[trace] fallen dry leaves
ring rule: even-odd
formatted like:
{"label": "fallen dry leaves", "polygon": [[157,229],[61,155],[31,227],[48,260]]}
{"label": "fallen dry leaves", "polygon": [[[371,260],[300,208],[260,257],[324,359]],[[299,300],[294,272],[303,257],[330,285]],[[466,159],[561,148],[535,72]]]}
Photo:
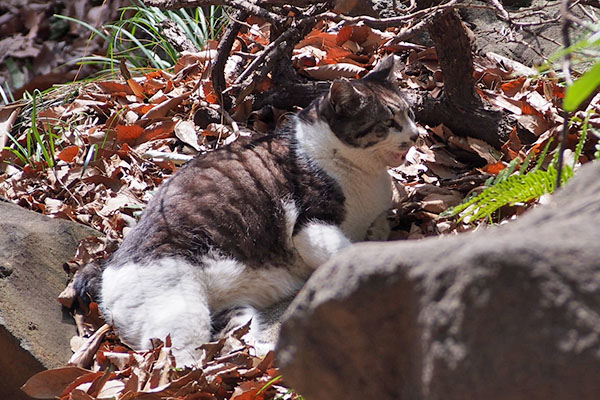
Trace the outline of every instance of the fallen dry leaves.
{"label": "fallen dry leaves", "polygon": [[[79,356],[86,352],[93,355],[95,366],[93,370],[75,365],[44,371],[35,375],[26,382],[22,389],[31,397],[43,399],[57,398],[61,400],[100,399],[203,399],[207,400],[232,399],[244,400],[254,399],[261,400],[278,395],[282,398],[293,398],[288,389],[283,386],[277,369],[273,367],[274,353],[270,352],[263,359],[252,355],[253,349],[241,341],[238,347],[232,349],[226,347],[226,339],[202,345],[204,356],[200,363],[201,368],[179,368],[171,354],[169,337],[163,342],[156,339],[154,349],[144,352],[133,352],[121,344],[107,325],[103,325],[94,335],[81,352],[74,355],[71,364],[78,364],[83,359]],[[237,334],[238,340],[248,327],[242,327],[242,332]],[[229,350],[223,355],[224,349]]]}
{"label": "fallen dry leaves", "polygon": [[50,88],[53,84],[72,81],[77,75],[86,76],[97,70],[91,65],[81,66],[71,61],[83,56],[103,53],[107,44],[97,36],[90,39],[90,30],[83,25],[61,19],[56,14],[64,15],[94,26],[98,26],[109,21],[118,19],[121,7],[129,3],[124,0],[107,0],[99,3],[91,1],[69,2],[38,0],[11,0],[0,3],[0,81],[4,86],[14,89],[15,98],[21,98],[26,89],[31,92],[35,88],[42,90]]}
{"label": "fallen dry leaves", "polygon": [[[158,186],[194,155],[228,144],[240,136],[269,130],[285,119],[285,111],[270,107],[253,111],[252,96],[244,97],[230,115],[220,107],[210,79],[210,65],[216,54],[213,42],[203,52],[183,54],[172,71],[158,71],[132,78],[124,69],[125,79],[100,81],[66,88],[41,104],[36,126],[46,137],[56,137],[53,168],[40,158],[25,162],[6,149],[1,152],[0,194],[22,206],[58,218],[68,219],[91,226],[107,235],[105,239],[92,238],[82,242],[74,260],[66,266],[72,274],[83,265],[108,256],[135,221]],[[406,164],[390,171],[395,180],[392,238],[417,238],[471,229],[468,225],[439,218],[439,214],[479,188],[488,177],[500,173],[515,157],[523,161],[530,152],[539,153],[550,139],[558,135],[562,121],[557,108],[565,92],[552,74],[543,76],[518,63],[493,54],[474,57],[478,92],[490,107],[506,110],[514,119],[514,131],[500,151],[479,139],[459,137],[445,126],[420,126],[421,140],[408,155]],[[253,350],[242,342],[235,348],[222,341],[202,345],[206,353],[199,369],[179,369],[173,360],[168,337],[151,351],[139,353],[129,350],[103,322],[93,302],[89,310],[74,312],[81,336],[90,338],[74,340],[74,366],[42,372],[28,381],[23,390],[34,397],[55,396],[61,399],[234,399],[293,398],[298,395],[284,388],[273,365],[273,355],[260,359],[251,355]],[[313,79],[331,80],[340,77],[360,77],[376,64],[384,53],[394,52],[404,60],[397,73],[403,87],[428,92],[433,98],[441,96],[444,82],[434,49],[395,40],[395,30],[381,31],[360,25],[347,27],[324,20],[294,48],[292,62],[300,73]],[[239,34],[239,47],[234,49],[225,70],[227,85],[233,85],[255,52],[269,44],[269,25],[253,18],[249,30]],[[31,119],[15,120],[19,105],[0,109],[0,143],[6,143],[9,131],[20,145],[26,147],[31,134]],[[588,105],[592,126],[600,126],[597,97]],[[70,308],[74,292],[68,288],[59,301]],[[593,144],[589,139],[580,162],[589,160]],[[268,79],[253,88],[255,92],[266,90],[273,83]],[[569,147],[573,147],[576,139],[570,137]]]}

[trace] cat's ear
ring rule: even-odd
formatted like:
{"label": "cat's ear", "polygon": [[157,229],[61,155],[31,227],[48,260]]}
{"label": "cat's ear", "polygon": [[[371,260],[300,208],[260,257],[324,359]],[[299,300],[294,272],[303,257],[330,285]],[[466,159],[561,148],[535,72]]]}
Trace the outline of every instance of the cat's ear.
{"label": "cat's ear", "polygon": [[350,115],[358,110],[361,105],[361,98],[363,95],[358,91],[357,91],[349,80],[345,78],[341,78],[335,80],[332,84],[329,92],[328,99],[332,107],[336,114],[345,115]]}
{"label": "cat's ear", "polygon": [[388,55],[379,62],[379,63],[373,70],[363,77],[364,80],[368,80],[382,82],[394,81],[395,77],[395,73],[397,68],[397,63],[400,63],[394,55]]}

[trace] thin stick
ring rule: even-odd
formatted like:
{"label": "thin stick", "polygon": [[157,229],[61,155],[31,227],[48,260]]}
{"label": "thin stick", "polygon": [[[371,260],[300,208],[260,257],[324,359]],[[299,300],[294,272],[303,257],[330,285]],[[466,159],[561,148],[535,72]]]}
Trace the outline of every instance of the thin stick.
{"label": "thin stick", "polygon": [[510,15],[503,6],[499,0],[487,0],[496,8],[499,15],[504,21],[508,22],[512,21]]}
{"label": "thin stick", "polygon": [[[569,120],[570,116],[569,112],[563,109],[561,113],[562,118],[564,119],[563,124],[562,134],[558,160],[557,174],[556,189],[560,188],[561,184],[564,158],[564,153],[568,131]],[[569,34],[569,29],[572,21],[568,17],[571,0],[562,0],[561,4],[562,26],[561,30],[563,38],[563,44],[566,49],[570,47],[571,45]],[[568,86],[572,84],[571,71],[570,72],[571,60],[571,53],[566,52],[563,59],[563,73]]]}

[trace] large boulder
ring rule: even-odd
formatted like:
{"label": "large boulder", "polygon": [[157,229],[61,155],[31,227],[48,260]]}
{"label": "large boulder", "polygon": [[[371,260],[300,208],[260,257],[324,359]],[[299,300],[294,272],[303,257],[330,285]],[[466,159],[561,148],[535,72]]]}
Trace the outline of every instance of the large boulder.
{"label": "large boulder", "polygon": [[74,256],[79,240],[100,233],[77,223],[55,219],[23,209],[13,204],[0,201],[0,399],[24,399],[29,398],[18,388],[32,375],[46,368],[52,368],[65,365],[71,355],[69,341],[77,332],[72,318],[56,300],[57,295],[65,288],[66,275],[62,267],[64,263]]}
{"label": "large boulder", "polygon": [[538,207],[510,224],[471,233],[411,242],[365,243],[351,247],[317,270],[286,312],[278,345],[279,363],[286,381],[308,400],[331,399],[402,399],[453,400],[478,399],[547,400],[597,399],[600,391],[600,257],[598,252],[600,233],[600,164],[586,165],[571,182],[557,193],[549,205]]}

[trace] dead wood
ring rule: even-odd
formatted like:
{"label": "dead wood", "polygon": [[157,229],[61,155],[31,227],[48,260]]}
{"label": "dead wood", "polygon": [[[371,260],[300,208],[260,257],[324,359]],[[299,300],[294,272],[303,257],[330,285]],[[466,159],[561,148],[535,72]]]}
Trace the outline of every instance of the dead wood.
{"label": "dead wood", "polygon": [[429,33],[434,42],[444,80],[444,90],[441,99],[420,98],[416,105],[419,117],[425,124],[434,125],[443,123],[460,136],[470,136],[484,140],[496,147],[500,147],[508,138],[511,128],[505,118],[504,113],[486,108],[483,103],[480,96],[476,93],[471,43],[471,39],[465,26],[455,10],[448,10],[434,20],[434,23],[429,25]]}
{"label": "dead wood", "polygon": [[171,45],[179,52],[187,51],[190,52],[196,52],[200,51],[188,37],[180,26],[170,19],[166,19],[160,22],[160,28],[162,33]]}
{"label": "dead wood", "polygon": [[291,59],[291,54],[294,47],[314,26],[320,20],[320,16],[311,14],[318,14],[319,9],[313,6],[307,16],[299,20],[295,25],[289,27],[263,50],[246,68],[243,72],[236,80],[233,85],[226,89],[225,93],[233,95],[236,99],[235,104],[240,104],[253,90],[256,84],[264,80],[269,73],[273,71],[273,81],[283,81],[295,80],[295,71],[292,78],[288,75],[286,80],[281,75],[274,72],[275,66],[282,64],[288,64]]}
{"label": "dead wood", "polygon": [[226,84],[224,72],[225,65],[229,56],[234,43],[241,26],[240,21],[244,20],[248,17],[248,13],[243,10],[239,10],[233,17],[231,22],[227,26],[225,31],[221,38],[217,51],[217,56],[213,64],[212,79],[213,87],[215,92],[222,95],[217,97],[221,105],[226,109],[230,109],[232,102],[231,98],[223,94],[226,89]]}

